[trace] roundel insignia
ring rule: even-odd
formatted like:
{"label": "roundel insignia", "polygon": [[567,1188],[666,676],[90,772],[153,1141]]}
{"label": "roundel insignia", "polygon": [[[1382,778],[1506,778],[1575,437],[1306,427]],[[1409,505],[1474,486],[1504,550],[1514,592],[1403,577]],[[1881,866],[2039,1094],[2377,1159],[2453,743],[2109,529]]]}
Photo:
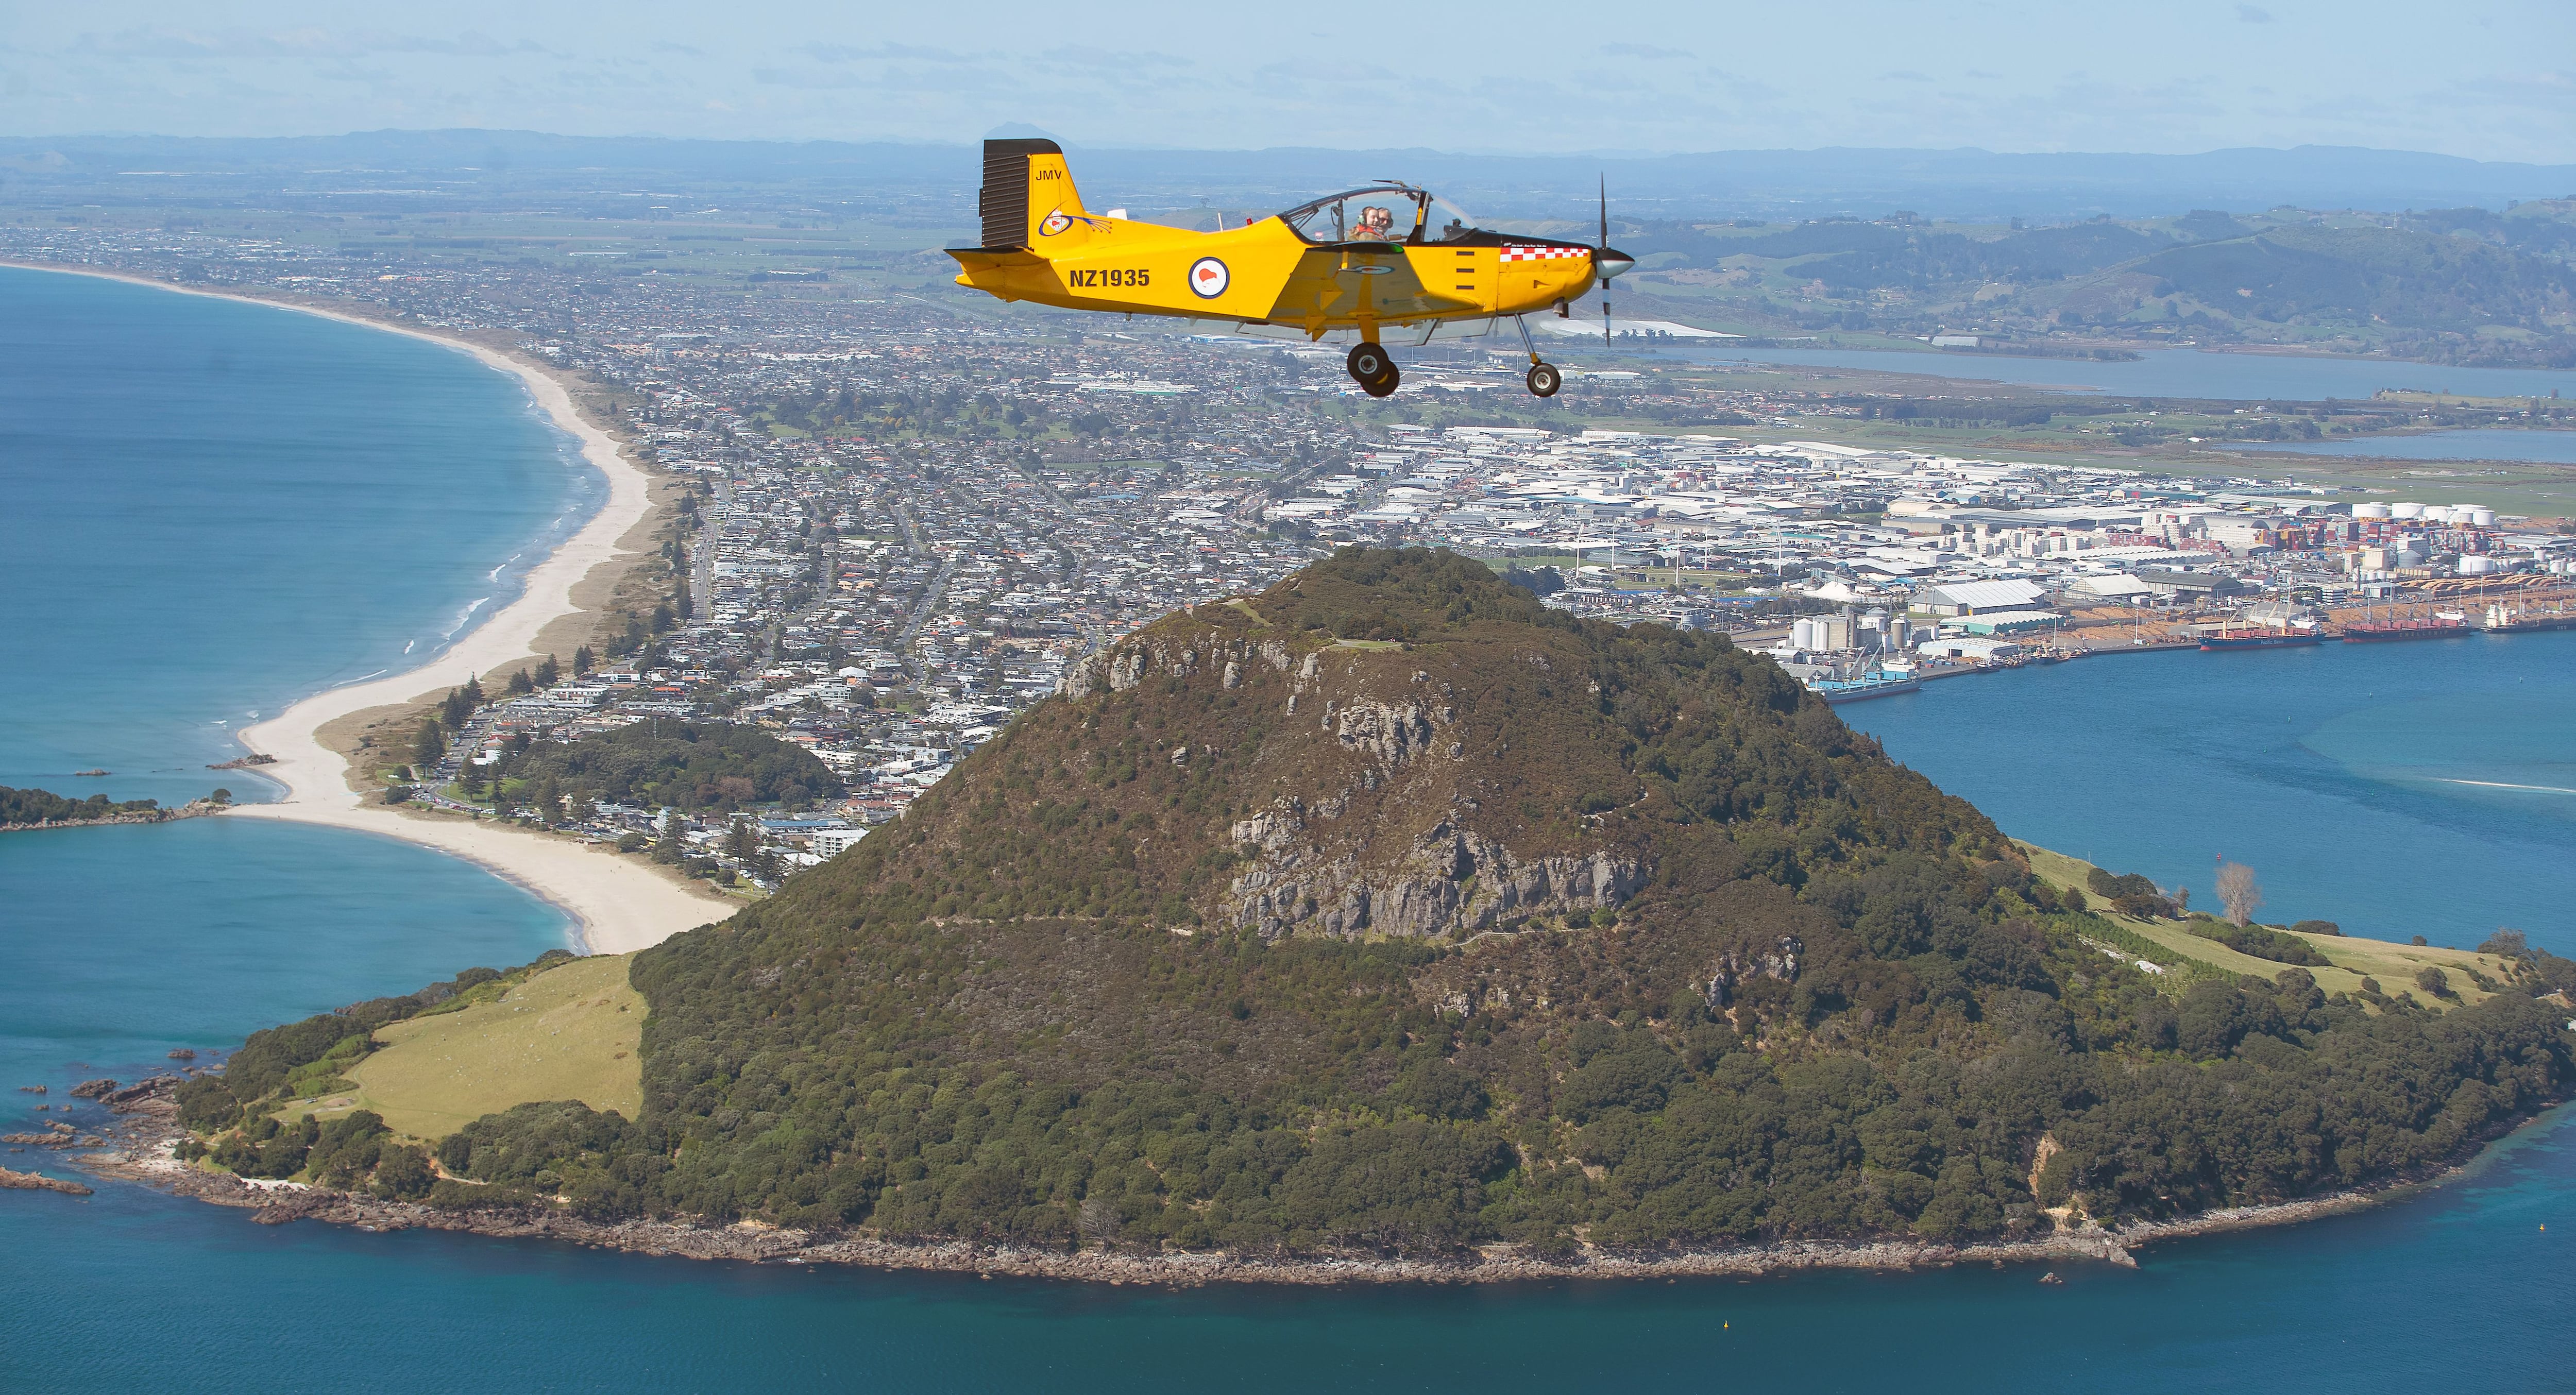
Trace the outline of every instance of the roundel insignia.
{"label": "roundel insignia", "polygon": [[1050,213],[1041,223],[1040,228],[1042,234],[1051,236],[1061,234],[1071,226],[1071,219],[1060,211]]}
{"label": "roundel insignia", "polygon": [[1204,257],[1195,262],[1189,270],[1188,284],[1191,291],[1202,299],[1213,299],[1222,295],[1229,285],[1230,275],[1226,264],[1214,257]]}

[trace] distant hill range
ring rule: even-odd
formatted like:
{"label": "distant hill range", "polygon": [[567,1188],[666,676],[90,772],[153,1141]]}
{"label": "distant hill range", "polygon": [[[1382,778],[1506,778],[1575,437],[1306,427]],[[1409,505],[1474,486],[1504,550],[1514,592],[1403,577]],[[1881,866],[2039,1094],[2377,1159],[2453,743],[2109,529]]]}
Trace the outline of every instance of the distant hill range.
{"label": "distant hill range", "polygon": [[1619,246],[1639,258],[1639,270],[1618,285],[1627,314],[1664,316],[1742,333],[1800,335],[1837,331],[1969,335],[1988,350],[2068,337],[2112,343],[2261,343],[2455,363],[2576,367],[2576,200],[2527,201],[2503,212],[2472,206],[2393,214],[2311,213],[2292,208],[2238,216],[2205,208],[2177,217],[2022,228],[1932,223],[1906,216],[1781,224],[1662,221],[1613,225]]}
{"label": "distant hill range", "polygon": [[[1096,207],[1205,203],[1275,209],[1327,191],[1393,175],[1434,188],[1487,217],[1583,216],[1592,208],[1598,179],[1607,178],[1616,210],[1631,217],[1876,217],[1907,209],[1931,219],[1994,221],[2171,215],[2197,206],[2248,212],[2282,206],[2371,209],[2483,206],[2576,194],[2576,166],[2484,162],[2432,154],[2339,147],[2225,150],[2185,155],[1853,149],[1728,151],[1656,156],[1459,154],[1414,148],[1347,151],[1289,147],[1252,151],[1074,148],[1075,171]],[[405,193],[437,203],[524,192],[762,191],[857,199],[886,211],[968,223],[980,166],[977,145],[683,140],[559,136],[519,131],[441,130],[266,139],[83,136],[0,138],[0,198],[13,202],[73,187],[155,199],[204,187],[204,176],[258,180],[303,193],[394,187],[383,175],[435,176]]]}

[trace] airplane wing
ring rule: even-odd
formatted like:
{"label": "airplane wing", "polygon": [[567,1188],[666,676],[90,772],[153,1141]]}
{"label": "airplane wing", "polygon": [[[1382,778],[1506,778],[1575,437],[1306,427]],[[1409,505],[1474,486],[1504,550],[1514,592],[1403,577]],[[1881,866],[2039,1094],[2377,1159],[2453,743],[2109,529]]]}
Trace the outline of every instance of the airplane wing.
{"label": "airplane wing", "polygon": [[1415,254],[1448,249],[1393,243],[1333,243],[1307,249],[1289,276],[1272,311],[1271,319],[1306,323],[1309,328],[1344,327],[1365,318],[1387,324],[1478,307],[1481,301],[1477,294],[1426,284]]}

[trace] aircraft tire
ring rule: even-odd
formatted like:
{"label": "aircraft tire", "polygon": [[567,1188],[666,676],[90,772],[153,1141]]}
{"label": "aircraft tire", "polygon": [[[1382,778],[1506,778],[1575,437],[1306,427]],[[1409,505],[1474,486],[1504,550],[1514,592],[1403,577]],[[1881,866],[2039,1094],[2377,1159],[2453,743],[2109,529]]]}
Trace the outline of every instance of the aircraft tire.
{"label": "aircraft tire", "polygon": [[1526,377],[1527,389],[1536,397],[1547,398],[1555,396],[1563,383],[1560,371],[1552,365],[1540,362],[1531,367]]}
{"label": "aircraft tire", "polygon": [[1364,387],[1369,387],[1377,378],[1395,376],[1397,366],[1381,345],[1374,341],[1361,341],[1351,349],[1346,359],[1346,368],[1352,378]]}
{"label": "aircraft tire", "polygon": [[1401,373],[1390,360],[1382,376],[1362,383],[1364,391],[1374,398],[1384,398],[1393,394],[1401,384]]}

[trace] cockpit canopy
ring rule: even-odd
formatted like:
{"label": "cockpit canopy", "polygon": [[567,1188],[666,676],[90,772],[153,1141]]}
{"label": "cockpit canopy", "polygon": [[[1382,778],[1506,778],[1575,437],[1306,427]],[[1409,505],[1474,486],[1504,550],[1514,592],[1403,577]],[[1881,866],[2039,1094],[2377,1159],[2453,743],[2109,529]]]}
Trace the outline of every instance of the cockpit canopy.
{"label": "cockpit canopy", "polygon": [[1477,230],[1471,216],[1427,191],[1394,181],[1328,195],[1277,215],[1302,238],[1313,245],[1368,241],[1421,244],[1458,240]]}

